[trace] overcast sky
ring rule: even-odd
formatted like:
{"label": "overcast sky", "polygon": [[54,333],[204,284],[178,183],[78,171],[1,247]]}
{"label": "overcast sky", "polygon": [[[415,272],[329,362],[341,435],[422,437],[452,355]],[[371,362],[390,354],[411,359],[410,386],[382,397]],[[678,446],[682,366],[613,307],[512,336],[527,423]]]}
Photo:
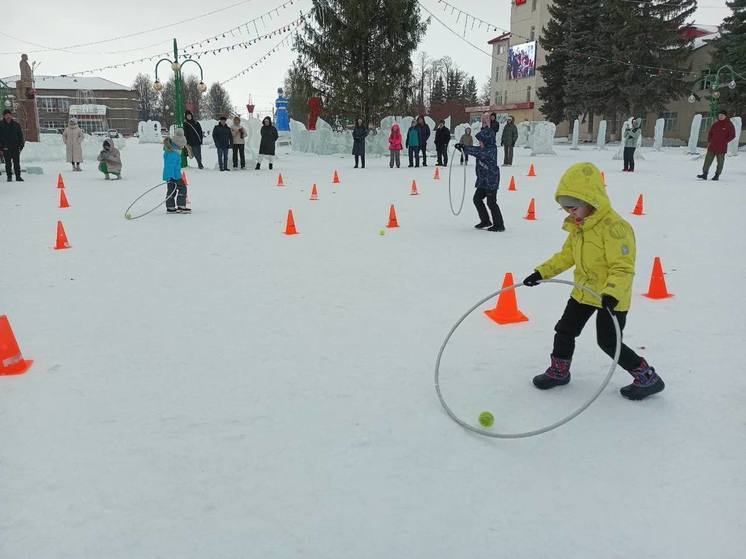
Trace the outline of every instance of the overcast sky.
{"label": "overcast sky", "polygon": [[[285,0],[180,0],[176,2],[92,2],[88,0],[32,0],[24,2],[3,2],[3,24],[0,29],[0,76],[17,75],[20,56],[15,51],[28,51],[30,59],[41,64],[35,73],[42,75],[71,73],[124,62],[168,51],[175,36],[181,46],[203,40],[249,21],[281,5]],[[259,111],[271,107],[294,54],[289,46],[279,50],[261,65],[248,73],[226,84],[234,105],[243,113],[250,93]],[[476,76],[480,88],[490,71],[490,58],[462,40],[433,19],[419,48],[435,58],[449,55],[465,72]],[[210,53],[199,60],[205,69],[205,82],[223,81],[244,69],[267,52],[279,41],[278,37],[261,41],[245,49],[240,48],[214,56]],[[510,28],[510,5],[507,0],[450,0],[465,11],[497,26]],[[260,34],[268,33],[296,19],[311,6],[311,0],[295,0],[293,4],[257,26]],[[695,16],[696,23],[718,25],[729,13],[724,0],[702,0]],[[154,73],[154,60],[116,69],[105,69],[94,74],[129,86],[137,72]],[[464,18],[459,20],[435,0],[421,0],[422,4],[453,28],[463,32]],[[500,33],[476,27],[467,34],[472,42],[489,51],[487,41]],[[109,42],[61,50],[46,50],[106,40],[190,19],[196,18],[171,27]],[[249,39],[257,36],[251,24],[252,33],[243,33],[203,45],[202,50]],[[165,63],[159,67],[159,74],[168,75],[171,71]]]}

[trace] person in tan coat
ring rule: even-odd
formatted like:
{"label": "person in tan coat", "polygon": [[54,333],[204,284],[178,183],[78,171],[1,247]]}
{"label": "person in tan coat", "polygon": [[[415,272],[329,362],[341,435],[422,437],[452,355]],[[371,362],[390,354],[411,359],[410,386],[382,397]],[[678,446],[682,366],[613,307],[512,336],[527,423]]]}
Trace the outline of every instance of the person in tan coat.
{"label": "person in tan coat", "polygon": [[237,169],[240,157],[240,168],[245,170],[245,139],[247,135],[246,130],[241,124],[241,120],[239,116],[235,116],[231,127],[232,141],[232,157],[233,169]]}
{"label": "person in tan coat", "polygon": [[63,141],[66,146],[66,161],[72,164],[72,171],[81,171],[80,164],[83,158],[83,154],[82,145],[84,137],[84,131],[78,126],[77,119],[70,118],[69,123],[63,132]]}
{"label": "person in tan coat", "polygon": [[113,144],[111,140],[107,139],[103,141],[103,148],[96,159],[100,162],[98,168],[105,176],[105,180],[110,180],[110,174],[114,175],[114,180],[118,180],[121,179],[121,175],[122,165],[120,152]]}

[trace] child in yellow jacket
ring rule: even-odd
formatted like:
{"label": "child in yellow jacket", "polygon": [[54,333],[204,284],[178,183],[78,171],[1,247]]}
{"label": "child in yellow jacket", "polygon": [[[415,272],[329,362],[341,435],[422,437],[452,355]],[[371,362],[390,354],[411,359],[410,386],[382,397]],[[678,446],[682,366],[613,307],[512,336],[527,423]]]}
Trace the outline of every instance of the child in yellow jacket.
{"label": "child in yellow jacket", "polygon": [[[612,209],[599,169],[590,163],[579,163],[570,167],[562,177],[555,193],[555,199],[569,214],[562,226],[569,234],[561,250],[535,269],[523,282],[526,286],[536,286],[544,279],[552,278],[574,266],[574,281],[601,295],[601,301],[583,289],[575,288],[560,320],[555,327],[554,344],[549,369],[532,380],[538,389],[548,389],[570,382],[570,365],[575,346],[575,340],[591,316],[596,312],[596,329],[598,346],[613,359],[616,346],[616,336],[611,314],[615,316],[623,330],[630,305],[635,265],[635,237],[631,226]],[[664,390],[664,382],[647,362],[623,343],[618,364],[633,376],[633,384],[621,388],[621,394],[628,399],[638,400]]]}

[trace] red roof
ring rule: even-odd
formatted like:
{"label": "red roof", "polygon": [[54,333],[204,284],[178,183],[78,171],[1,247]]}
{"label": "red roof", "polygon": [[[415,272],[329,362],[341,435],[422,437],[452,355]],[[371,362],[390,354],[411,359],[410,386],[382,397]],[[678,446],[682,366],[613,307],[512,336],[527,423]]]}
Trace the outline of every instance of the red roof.
{"label": "red roof", "polygon": [[511,37],[511,32],[507,32],[489,41],[488,40],[488,44],[493,44],[509,40]]}

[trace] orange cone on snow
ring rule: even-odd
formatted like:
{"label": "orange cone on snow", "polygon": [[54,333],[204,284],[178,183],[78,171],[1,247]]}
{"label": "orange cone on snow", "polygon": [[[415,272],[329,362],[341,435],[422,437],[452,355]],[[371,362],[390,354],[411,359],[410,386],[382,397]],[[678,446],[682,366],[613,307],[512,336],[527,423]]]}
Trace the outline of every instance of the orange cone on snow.
{"label": "orange cone on snow", "polygon": [[413,179],[411,187],[411,191],[410,195],[414,196],[419,194],[417,188],[416,181],[414,180]]}
{"label": "orange cone on snow", "polygon": [[62,173],[58,174],[57,188],[60,189],[64,189],[65,187],[63,178],[61,174]]}
{"label": "orange cone on snow", "polygon": [[523,217],[525,218],[523,219],[530,220],[536,220],[535,209],[535,199],[531,197],[530,203],[528,207],[527,215]]}
{"label": "orange cone on snow", "polygon": [[604,171],[602,171],[600,172],[602,180],[604,186],[607,186],[606,179],[605,180],[605,175]]}
{"label": "orange cone on snow", "polygon": [[[506,324],[522,322],[530,320],[518,309],[515,290],[511,289],[500,294],[495,308],[484,312],[484,314],[494,321],[499,324]],[[512,273],[509,272],[505,274],[502,288],[510,287],[514,284]]]}
{"label": "orange cone on snow", "polygon": [[660,258],[655,256],[648,292],[642,295],[652,299],[663,299],[673,297],[673,294],[668,293]]}
{"label": "orange cone on snow", "polygon": [[296,228],[293,213],[291,208],[288,212],[286,227],[284,234],[289,235],[295,235],[299,234]]}
{"label": "orange cone on snow", "polygon": [[4,315],[0,317],[0,376],[18,375],[24,373],[29,369],[33,362],[32,360],[25,360],[22,355],[7,317]]}
{"label": "orange cone on snow", "polygon": [[645,215],[643,211],[643,196],[644,195],[640,194],[634,209],[632,213],[634,215],[639,215],[637,216]]}
{"label": "orange cone on snow", "polygon": [[286,185],[285,184],[281,173],[280,172],[278,176],[277,185],[278,187],[282,187]]}
{"label": "orange cone on snow", "polygon": [[189,185],[186,173],[182,169],[182,182],[183,182],[185,186],[187,186]]}
{"label": "orange cone on snow", "polygon": [[314,182],[312,189],[310,200],[315,201],[317,201],[318,200],[318,196],[317,187],[315,183]]}
{"label": "orange cone on snow", "polygon": [[56,244],[54,248],[56,250],[68,249],[70,246],[62,222],[58,221],[57,227],[57,231]]}
{"label": "orange cone on snow", "polygon": [[433,179],[436,180],[440,180],[440,175],[439,168],[437,165],[435,168],[435,171]]}
{"label": "orange cone on snow", "polygon": [[59,208],[68,208],[69,204],[65,194],[65,190],[63,188],[60,192]]}
{"label": "orange cone on snow", "polygon": [[530,177],[536,177],[536,174],[535,169],[533,163],[531,163],[529,168],[528,175]]}
{"label": "orange cone on snow", "polygon": [[337,171],[335,169],[333,177],[333,184],[340,184],[341,182]]}
{"label": "orange cone on snow", "polygon": [[508,191],[516,191],[516,182],[514,176],[511,176],[511,179],[509,185]]}
{"label": "orange cone on snow", "polygon": [[396,213],[395,208],[393,204],[391,204],[390,209],[389,217],[389,221],[387,227],[388,228],[397,228],[399,227]]}

